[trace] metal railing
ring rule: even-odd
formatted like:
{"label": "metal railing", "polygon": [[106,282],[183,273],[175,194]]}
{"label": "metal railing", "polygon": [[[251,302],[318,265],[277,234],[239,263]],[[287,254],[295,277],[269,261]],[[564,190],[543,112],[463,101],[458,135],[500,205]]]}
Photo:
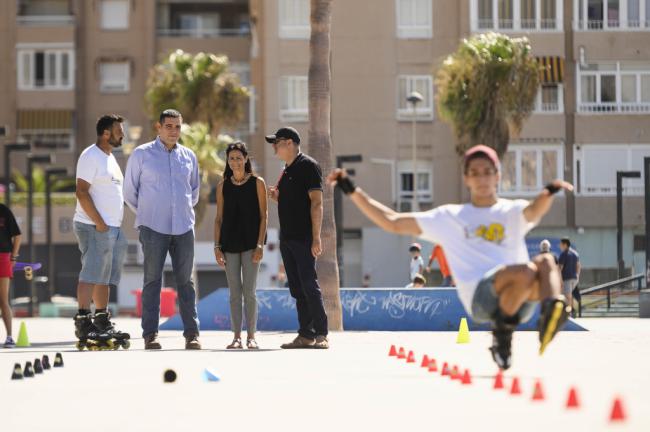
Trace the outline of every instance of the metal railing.
{"label": "metal railing", "polygon": [[579,291],[580,296],[578,299],[579,309],[578,314],[581,318],[583,309],[582,300],[583,296],[595,293],[599,291],[606,290],[606,296],[607,310],[611,310],[612,296],[612,289],[622,288],[631,283],[637,285],[636,290],[641,292],[645,278],[645,274],[637,274],[603,284]]}
{"label": "metal railing", "polygon": [[169,37],[181,37],[204,38],[229,37],[250,36],[250,28],[216,28],[194,29],[182,29],[160,28],[156,30],[158,36]]}
{"label": "metal railing", "polygon": [[21,26],[67,26],[75,24],[75,17],[71,15],[23,15],[21,16],[17,16],[16,19],[17,24]]}

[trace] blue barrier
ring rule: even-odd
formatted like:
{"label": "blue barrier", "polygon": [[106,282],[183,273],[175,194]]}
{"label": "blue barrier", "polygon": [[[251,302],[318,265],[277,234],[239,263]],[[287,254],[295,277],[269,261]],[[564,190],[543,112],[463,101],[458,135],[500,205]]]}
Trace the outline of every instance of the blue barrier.
{"label": "blue barrier", "polygon": [[[369,331],[457,331],[461,317],[468,317],[468,323],[471,330],[489,330],[489,325],[475,323],[466,313],[457,295],[455,288],[407,289],[341,289],[344,328],[348,330]],[[287,289],[259,289],[257,293],[258,309],[258,331],[292,331],[297,329],[295,302]],[[230,330],[229,291],[222,287],[198,302],[198,313],[201,330]],[[161,330],[183,330],[181,317],[177,314],[159,326]],[[519,330],[535,330],[539,313],[538,309],[531,320],[519,326]],[[586,330],[573,321],[569,321],[563,330]]]}

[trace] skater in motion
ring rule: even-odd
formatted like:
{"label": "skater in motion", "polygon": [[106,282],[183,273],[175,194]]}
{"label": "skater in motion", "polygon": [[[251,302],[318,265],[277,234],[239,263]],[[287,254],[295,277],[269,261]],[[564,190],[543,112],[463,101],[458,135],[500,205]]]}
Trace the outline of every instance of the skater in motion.
{"label": "skater in motion", "polygon": [[4,344],[4,348],[12,348],[16,346],[14,339],[12,337],[12,312],[9,297],[10,280],[13,278],[13,268],[16,262],[21,241],[21,231],[11,210],[3,204],[0,204],[0,310],[6,331],[7,335]]}
{"label": "skater in motion", "polygon": [[561,293],[561,279],[558,267],[550,255],[539,255],[530,261],[524,239],[526,233],[535,226],[551,207],[554,194],[564,189],[571,191],[573,186],[561,180],[556,180],[548,184],[533,201],[501,199],[496,195],[500,177],[500,163],[495,150],[483,145],[471,147],[464,155],[464,182],[470,192],[470,203],[444,205],[429,211],[416,213],[398,213],[371,198],[361,189],[355,186],[343,169],[336,169],[328,177],[328,183],[337,185],[369,219],[388,232],[419,237],[441,245],[446,254],[457,285],[459,298],[475,322],[488,322],[492,324],[493,343],[490,349],[493,359],[502,370],[511,367],[511,348],[512,334],[519,323],[528,321],[532,317],[537,302],[541,302],[541,311],[538,326],[541,354],[568,318],[569,309],[565,298]]}
{"label": "skater in motion", "polygon": [[[77,163],[76,176],[76,191],[77,203],[74,218],[74,231],[78,240],[82,264],[77,290],[79,310],[74,318],[78,349],[99,349],[123,347],[129,348],[129,335],[115,329],[107,309],[109,299],[110,285],[116,287],[119,283],[128,240],[120,228],[123,217],[124,202],[122,190],[123,174],[112,152],[114,148],[121,146],[124,134],[122,117],[112,114],[103,116],[96,122],[97,141],[82,152]],[[95,305],[95,316],[91,314],[90,307],[91,299]]]}

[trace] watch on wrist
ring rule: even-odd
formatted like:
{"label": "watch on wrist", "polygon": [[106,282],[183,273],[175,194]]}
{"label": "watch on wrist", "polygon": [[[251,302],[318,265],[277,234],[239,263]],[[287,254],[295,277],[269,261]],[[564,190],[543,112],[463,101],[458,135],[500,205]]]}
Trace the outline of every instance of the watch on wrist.
{"label": "watch on wrist", "polygon": [[257,248],[262,249],[263,249],[263,245],[261,244],[257,244]]}

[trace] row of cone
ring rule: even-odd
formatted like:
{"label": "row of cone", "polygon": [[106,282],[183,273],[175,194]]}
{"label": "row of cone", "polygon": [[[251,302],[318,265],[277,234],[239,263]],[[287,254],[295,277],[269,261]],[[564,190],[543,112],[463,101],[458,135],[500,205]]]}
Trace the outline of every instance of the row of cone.
{"label": "row of cone", "polygon": [[[473,383],[469,369],[465,369],[463,374],[455,364],[451,367],[445,361],[440,369],[441,376],[448,376],[453,380],[458,380],[465,385]],[[621,397],[615,397],[610,414],[610,421],[615,422],[625,421],[626,416]],[[401,347],[398,349],[392,344],[389,351],[389,356],[395,357],[399,359],[406,359],[406,363],[416,363],[415,354],[410,350],[407,355],[405,348]],[[580,407],[577,389],[573,386],[569,392],[566,404],[566,409],[576,409]],[[438,372],[438,367],[436,359],[428,357],[425,353],[419,366],[426,369],[430,372]],[[533,401],[542,401],[546,399],[541,380],[537,379],[535,383],[532,398]],[[513,377],[510,389],[510,394],[514,395],[518,395],[522,394],[519,378]],[[493,387],[495,389],[505,389],[503,373],[500,369],[495,377]]]}
{"label": "row of cone", "polygon": [[29,361],[25,362],[24,370],[19,363],[15,363],[11,378],[13,380],[19,380],[25,378],[29,378],[33,377],[37,374],[42,374],[44,370],[48,370],[52,367],[63,367],[63,359],[61,353],[56,353],[53,365],[50,365],[49,357],[47,355],[43,355],[42,359],[36,358],[33,364]]}

